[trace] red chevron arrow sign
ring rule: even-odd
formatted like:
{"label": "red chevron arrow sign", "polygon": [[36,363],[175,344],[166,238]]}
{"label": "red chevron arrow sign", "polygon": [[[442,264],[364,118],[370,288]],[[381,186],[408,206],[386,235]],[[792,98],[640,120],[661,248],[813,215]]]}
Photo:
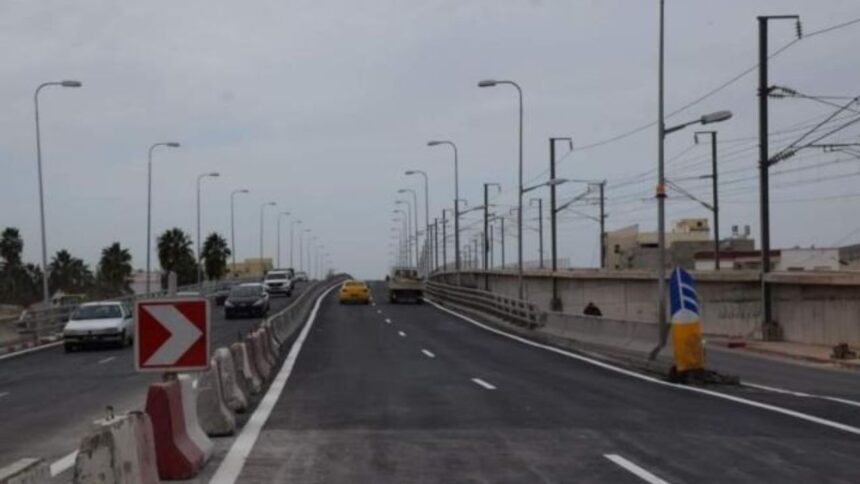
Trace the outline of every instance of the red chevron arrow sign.
{"label": "red chevron arrow sign", "polygon": [[137,371],[185,371],[206,370],[209,365],[209,304],[207,299],[199,298],[138,300],[135,307],[135,363]]}

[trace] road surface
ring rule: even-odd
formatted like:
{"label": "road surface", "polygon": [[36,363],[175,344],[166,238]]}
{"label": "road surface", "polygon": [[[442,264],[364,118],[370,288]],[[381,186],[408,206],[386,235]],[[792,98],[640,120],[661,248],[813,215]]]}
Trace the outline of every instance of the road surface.
{"label": "road surface", "polygon": [[331,294],[324,301],[292,368],[288,363],[280,372],[291,372],[282,393],[272,408],[258,407],[257,412],[271,411],[247,459],[225,459],[219,472],[233,466],[241,483],[318,482],[779,482],[860,482],[860,423],[856,406],[751,388],[714,387],[703,389],[675,386],[524,343],[483,329],[426,303],[417,307],[384,303],[381,285],[375,285],[376,306],[340,306]]}
{"label": "road surface", "polygon": [[[66,354],[61,345],[34,352],[0,360],[0,411],[4,417],[0,421],[0,468],[24,456],[40,456],[51,462],[68,454],[77,448],[91,421],[104,416],[106,406],[111,405],[117,414],[144,407],[147,384],[158,379],[160,375],[151,373],[137,373],[134,368],[133,349],[97,349]],[[211,351],[236,341],[239,333],[244,333],[260,322],[260,318],[224,320],[222,308],[213,305],[211,316]],[[301,283],[290,298],[272,297],[270,315],[286,307],[307,285]]]}

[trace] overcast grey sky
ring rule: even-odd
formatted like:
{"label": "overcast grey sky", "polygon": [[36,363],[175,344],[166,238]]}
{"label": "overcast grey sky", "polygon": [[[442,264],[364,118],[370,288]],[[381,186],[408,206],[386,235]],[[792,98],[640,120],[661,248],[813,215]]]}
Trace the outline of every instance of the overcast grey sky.
{"label": "overcast grey sky", "polygon": [[[239,258],[257,256],[260,204],[270,200],[301,218],[332,254],[337,267],[362,277],[379,277],[387,268],[392,210],[398,187],[422,188],[418,180],[401,174],[407,169],[425,169],[431,176],[431,216],[437,216],[453,199],[453,166],[449,150],[424,146],[430,138],[454,139],[460,147],[462,196],[472,206],[480,204],[481,182],[499,181],[506,190],[494,203],[512,206],[516,167],[516,97],[508,86],[479,90],[475,83],[482,78],[512,78],[524,88],[526,110],[525,153],[527,178],[546,176],[548,136],[571,136],[579,148],[656,120],[657,0],[572,0],[396,1],[392,0],[152,1],[141,2],[8,0],[0,4],[0,44],[4,45],[0,76],[0,226],[19,226],[25,239],[25,259],[38,261],[38,208],[32,94],[39,82],[69,78],[83,81],[83,89],[48,89],[41,96],[49,252],[65,248],[94,265],[101,248],[116,240],[131,248],[136,268],[144,265],[147,146],[156,141],[180,140],[182,149],[157,151],[154,172],[153,232],[177,226],[193,234],[196,174],[220,170],[222,177],[204,182],[203,229],[229,235],[229,192],[247,187],[252,193],[237,199],[237,246]],[[667,110],[672,111],[756,64],[756,14],[801,14],[805,33],[860,17],[857,0],[683,0],[667,1]],[[860,243],[859,190],[860,162],[848,161],[773,176],[773,246]],[[608,179],[608,229],[635,223],[648,230],[656,225],[656,206],[651,200],[656,160],[656,127],[622,140],[572,154],[560,162],[559,176]],[[677,123],[717,109],[732,109],[735,118],[719,126],[724,175],[722,227],[749,224],[758,240],[756,161],[756,77],[753,73],[668,121]],[[816,95],[858,95],[860,24],[799,41],[772,61],[771,82]],[[560,229],[560,255],[586,267],[598,264],[597,223],[566,213]],[[707,146],[692,147],[691,130],[673,134],[667,144],[668,176],[681,179],[707,173]],[[833,111],[814,101],[773,100],[772,131],[798,127]],[[775,167],[774,171],[808,167],[846,156],[810,150]],[[793,22],[771,24],[772,51],[795,39]],[[671,198],[668,218],[708,215],[699,205]],[[275,211],[267,212],[265,253],[275,254]],[[699,196],[710,197],[707,179],[678,182]],[[528,231],[525,258],[536,259],[537,235]],[[561,201],[580,192],[580,185],[559,188]],[[851,127],[833,141],[856,140],[858,129]],[[774,138],[776,149],[801,132]],[[595,216],[597,207],[587,205],[577,210]],[[288,257],[288,231],[284,229],[284,257]]]}

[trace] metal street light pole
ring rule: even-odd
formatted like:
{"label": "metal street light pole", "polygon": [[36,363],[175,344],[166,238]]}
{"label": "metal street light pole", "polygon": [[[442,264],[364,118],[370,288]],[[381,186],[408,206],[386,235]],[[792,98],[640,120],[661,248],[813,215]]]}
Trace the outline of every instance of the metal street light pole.
{"label": "metal street light pole", "polygon": [[[410,243],[410,239],[409,210],[396,209],[392,212],[401,214],[403,217],[401,221],[403,225],[403,234],[406,256],[406,264],[410,266],[412,265],[412,260],[411,256],[412,252]],[[399,201],[395,202],[402,204],[407,202]]]}
{"label": "metal street light pole", "polygon": [[442,241],[443,263],[443,270],[447,270],[447,223],[446,212],[450,209],[442,209]]}
{"label": "metal street light pole", "polygon": [[42,252],[42,265],[43,275],[42,279],[43,293],[43,302],[46,306],[50,305],[50,297],[48,280],[49,276],[49,271],[47,263],[47,254],[46,231],[44,203],[44,194],[42,168],[41,141],[39,111],[39,101],[38,97],[41,90],[45,87],[52,86],[71,87],[76,88],[82,85],[79,81],[69,80],[64,80],[57,82],[46,82],[39,85],[35,91],[34,96],[36,135],[37,164],[38,178],[40,217]]}
{"label": "metal street light pole", "polygon": [[233,272],[235,273],[236,267],[236,254],[237,250],[235,240],[235,216],[234,212],[235,196],[237,194],[248,194],[250,190],[244,189],[232,190],[230,198],[231,215],[230,219],[231,233],[231,245],[232,249],[231,253],[232,257]]}
{"label": "metal street light pole", "polygon": [[[394,202],[397,204],[403,204],[407,206],[407,240],[411,241],[412,239],[413,226],[416,224],[412,217],[413,205],[410,201],[406,200],[398,200]],[[414,264],[417,265],[417,239],[415,242],[415,255],[416,259]],[[411,255],[412,247],[411,243],[408,246],[408,250],[410,250],[410,265],[412,265]],[[416,230],[417,233],[417,227]]]}
{"label": "metal street light pole", "polygon": [[698,119],[667,128],[665,124],[664,107],[664,34],[665,30],[664,13],[664,0],[659,0],[659,31],[658,80],[658,181],[656,189],[656,196],[658,204],[658,265],[657,269],[658,289],[657,319],[659,324],[659,340],[657,345],[651,352],[649,356],[653,360],[665,345],[669,333],[668,318],[666,306],[666,262],[665,207],[666,189],[664,149],[666,135],[695,124],[708,124],[724,121],[732,117],[732,113],[728,111],[721,111],[708,114]]}
{"label": "metal street light pole", "polygon": [[294,269],[295,268],[293,256],[294,236],[294,225],[299,224],[299,225],[303,222],[300,220],[295,220],[290,222],[290,267]]}
{"label": "metal street light pole", "polygon": [[276,240],[277,248],[277,264],[278,268],[282,268],[281,261],[281,218],[284,216],[290,217],[290,211],[286,211],[284,212],[280,212],[278,216],[277,223],[277,242]]}
{"label": "metal street light pole", "polygon": [[454,230],[455,234],[454,241],[455,246],[454,250],[455,256],[455,269],[457,273],[457,284],[460,285],[460,254],[459,231],[459,198],[458,165],[458,150],[456,144],[451,141],[443,140],[445,141],[431,141],[426,144],[429,146],[435,146],[444,144],[452,147],[454,154],[454,174],[455,192],[453,213],[454,219]]}
{"label": "metal street light pole", "polygon": [[197,202],[197,218],[196,222],[197,234],[197,279],[198,287],[202,289],[203,278],[202,261],[201,246],[202,242],[201,235],[201,182],[204,178],[217,177],[221,176],[217,171],[209,173],[198,175],[196,184]]}
{"label": "metal street light pole", "polygon": [[304,271],[304,259],[303,244],[304,234],[310,232],[311,230],[307,228],[300,231],[299,244],[299,271]]}
{"label": "metal street light pole", "polygon": [[270,206],[276,206],[276,202],[271,201],[261,204],[260,215],[260,233],[259,256],[259,260],[261,271],[261,275],[265,277],[265,266],[263,261],[264,255],[264,217],[265,207]]}
{"label": "metal street light pole", "polygon": [[516,88],[518,94],[519,106],[519,141],[518,186],[518,281],[518,295],[520,300],[525,299],[525,294],[523,270],[523,226],[522,222],[523,212],[523,129],[523,97],[522,90],[518,84],[512,81],[506,80],[501,81],[493,80],[483,80],[478,83],[478,87],[492,87],[501,84],[507,84]]}
{"label": "metal street light pole", "polygon": [[[428,177],[426,172],[421,170],[409,170],[405,172],[407,176],[415,174],[421,175],[424,179],[425,209],[425,226],[428,231],[430,226],[429,221],[429,182]],[[426,272],[429,273],[432,266],[432,263],[427,265],[428,268]],[[430,239],[425,235],[425,246],[427,245],[426,241]],[[428,260],[430,253],[428,250]]]}
{"label": "metal street light pole", "polygon": [[[561,301],[558,295],[558,281],[555,276],[558,269],[557,246],[557,226],[556,189],[556,185],[550,185],[550,201],[551,261],[551,269],[553,274],[552,281],[552,298],[550,304],[551,309],[555,311],[561,311],[562,308]],[[549,137],[550,153],[550,179],[556,179],[556,167],[555,144],[558,141],[567,141],[569,145],[569,149],[573,150],[572,138],[568,137]]]}
{"label": "metal street light pole", "polygon": [[146,253],[146,293],[148,296],[151,292],[151,207],[152,193],[152,155],[153,151],[156,147],[163,146],[171,148],[177,148],[181,146],[178,142],[159,142],[150,146],[148,150],[147,179],[147,204]]}
{"label": "metal street light pole", "polygon": [[415,258],[416,266],[419,265],[419,236],[418,209],[417,194],[415,190],[411,189],[400,189],[397,193],[404,193],[408,192],[411,193],[413,198],[412,203],[412,207],[414,215],[413,222],[413,228],[415,236]]}

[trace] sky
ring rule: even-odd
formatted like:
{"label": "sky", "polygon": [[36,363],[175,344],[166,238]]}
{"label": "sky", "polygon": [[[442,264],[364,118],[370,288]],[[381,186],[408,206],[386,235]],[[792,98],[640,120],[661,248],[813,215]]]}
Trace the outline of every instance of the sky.
{"label": "sky", "polygon": [[[448,147],[426,147],[428,139],[454,140],[459,147],[460,191],[469,208],[482,205],[482,183],[500,182],[503,193],[493,197],[494,212],[503,216],[516,204],[517,158],[517,97],[511,85],[480,89],[476,82],[487,78],[517,81],[524,93],[524,159],[526,179],[533,185],[547,180],[549,136],[572,136],[574,152],[559,144],[558,177],[607,181],[607,230],[638,223],[643,231],[656,228],[656,205],[653,200],[657,154],[657,116],[657,0],[430,0],[422,2],[387,0],[170,1],[120,2],[113,0],[7,0],[0,4],[0,106],[0,227],[19,227],[25,242],[24,259],[38,263],[40,253],[33,92],[40,83],[74,78],[84,83],[82,89],[48,87],[39,94],[49,255],[64,248],[95,266],[102,248],[117,240],[131,251],[135,268],[145,265],[147,148],[154,142],[178,141],[181,149],[156,149],[153,165],[153,233],[177,226],[195,237],[195,180],[200,173],[220,172],[202,183],[202,232],[230,235],[230,191],[245,188],[251,193],[235,197],[236,250],[239,259],[259,255],[261,205],[273,200],[278,206],[264,209],[264,255],[276,258],[276,220],[282,211],[281,266],[290,265],[290,221],[298,220],[292,265],[298,266],[298,232],[305,227],[331,257],[334,267],[360,277],[381,277],[391,262],[392,211],[400,188],[417,189],[423,226],[423,182],[403,171],[424,169],[429,175],[431,220],[453,204],[453,157]],[[771,52],[793,43],[771,61],[771,82],[839,104],[858,94],[860,23],[815,35],[810,34],[860,17],[860,6],[854,0],[668,0],[666,8],[666,110],[672,112],[757,65],[757,15],[799,14],[806,37],[797,42],[794,21],[773,22],[770,27]],[[809,148],[772,168],[772,246],[841,246],[859,242],[860,162],[848,155]],[[721,224],[725,236],[733,225],[749,225],[758,241],[756,72],[752,71],[713,95],[668,118],[667,124],[682,123],[716,110],[731,110],[735,117],[719,125]],[[671,134],[666,142],[667,176],[699,198],[710,199],[708,144],[694,145],[692,128]],[[578,266],[593,267],[599,263],[598,227],[593,195],[559,218],[559,256]],[[834,112],[834,107],[809,99],[771,100],[772,152],[801,136],[806,126]],[[711,217],[704,207],[673,193],[667,203],[669,221],[688,216]],[[532,205],[525,216],[525,260],[538,259],[537,208]],[[464,242],[477,236],[478,211],[463,216]],[[583,184],[569,183],[557,188],[561,203],[584,191]],[[850,126],[825,141],[856,142],[858,127]],[[506,223],[509,262],[516,248],[515,222]],[[619,140],[589,147],[641,127],[645,129]],[[547,188],[527,195],[547,198]]]}

